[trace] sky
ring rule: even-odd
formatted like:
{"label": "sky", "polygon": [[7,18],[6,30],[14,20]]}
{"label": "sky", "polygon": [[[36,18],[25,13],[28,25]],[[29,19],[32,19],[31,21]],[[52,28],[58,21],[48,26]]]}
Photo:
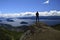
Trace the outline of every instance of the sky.
{"label": "sky", "polygon": [[[17,16],[17,15],[19,16],[22,15],[23,16],[24,15],[25,16],[26,14],[30,14],[30,15],[34,14],[35,15],[34,13],[38,11],[40,13],[40,15],[43,15],[44,16],[44,15],[57,15],[60,16],[60,0],[0,0],[0,16],[11,16],[12,14],[14,14],[14,16]],[[21,14],[21,13],[24,13],[24,14]],[[56,13],[54,14],[54,13]],[[44,14],[43,14],[44,13]],[[50,14],[49,13],[50,13]],[[25,14],[25,15],[24,14]]]}

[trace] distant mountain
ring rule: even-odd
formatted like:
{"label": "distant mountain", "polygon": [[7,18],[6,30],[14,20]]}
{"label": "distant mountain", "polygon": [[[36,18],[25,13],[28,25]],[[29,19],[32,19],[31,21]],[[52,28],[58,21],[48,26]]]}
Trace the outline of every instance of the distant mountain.
{"label": "distant mountain", "polygon": [[3,21],[1,20],[0,20],[1,23]]}
{"label": "distant mountain", "polygon": [[[60,16],[39,16],[39,19],[49,19],[56,20],[60,20]],[[18,17],[18,19],[36,19],[36,16],[32,16],[30,17]]]}
{"label": "distant mountain", "polygon": [[6,21],[10,22],[14,22],[14,20],[10,19],[6,19]]}
{"label": "distant mountain", "polygon": [[[22,19],[36,19],[36,16],[31,16],[27,17],[16,17],[10,18],[0,17],[0,19],[15,19],[13,18]],[[60,16],[39,16],[39,19],[51,19],[56,20],[54,19],[59,20],[60,18]]]}
{"label": "distant mountain", "polygon": [[19,24],[28,24],[28,22],[25,22],[23,21]]}

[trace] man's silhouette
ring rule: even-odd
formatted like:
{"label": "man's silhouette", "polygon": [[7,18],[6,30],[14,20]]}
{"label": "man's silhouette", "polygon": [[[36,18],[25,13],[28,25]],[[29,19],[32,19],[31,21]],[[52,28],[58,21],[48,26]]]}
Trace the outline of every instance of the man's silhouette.
{"label": "man's silhouette", "polygon": [[37,11],[36,16],[36,23],[40,22],[39,21],[39,13]]}

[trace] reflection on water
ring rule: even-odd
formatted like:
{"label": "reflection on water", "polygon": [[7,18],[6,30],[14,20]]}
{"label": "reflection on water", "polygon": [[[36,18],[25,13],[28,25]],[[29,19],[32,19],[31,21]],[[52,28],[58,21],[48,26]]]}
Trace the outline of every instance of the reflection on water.
{"label": "reflection on water", "polygon": [[[0,23],[9,24],[13,26],[19,26],[26,25],[30,25],[34,23],[35,21],[36,20],[26,19],[11,19],[15,21],[13,22],[9,22],[5,20],[1,22]],[[50,20],[40,19],[40,21],[45,23],[49,25],[51,25],[60,24],[60,20]],[[21,24],[21,22],[26,22],[28,24],[23,24],[25,23]]]}

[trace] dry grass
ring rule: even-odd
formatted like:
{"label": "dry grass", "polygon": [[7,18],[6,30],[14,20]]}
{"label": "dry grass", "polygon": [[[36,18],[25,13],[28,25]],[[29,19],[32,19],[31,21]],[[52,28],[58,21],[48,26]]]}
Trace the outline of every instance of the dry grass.
{"label": "dry grass", "polygon": [[[54,29],[45,25],[40,23],[42,25],[39,25],[41,28],[38,27],[35,31],[35,33],[31,35],[30,36],[30,37],[25,40],[60,40],[60,31]],[[36,25],[32,25],[35,27],[36,27]]]}

